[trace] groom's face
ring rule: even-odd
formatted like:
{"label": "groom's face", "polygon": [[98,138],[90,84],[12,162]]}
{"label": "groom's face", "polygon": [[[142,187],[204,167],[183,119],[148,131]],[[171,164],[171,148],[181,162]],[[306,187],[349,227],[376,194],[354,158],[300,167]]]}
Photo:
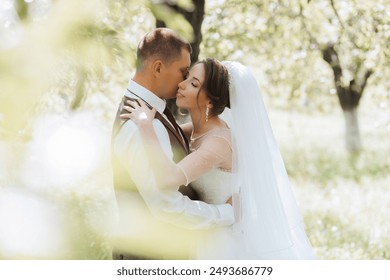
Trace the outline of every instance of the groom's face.
{"label": "groom's face", "polygon": [[178,89],[178,84],[184,80],[188,73],[188,70],[190,66],[191,61],[190,60],[190,54],[187,49],[182,49],[181,55],[179,59],[173,62],[168,65],[165,65],[164,70],[160,78],[161,83],[160,84],[161,97],[165,99],[170,99],[175,97]]}

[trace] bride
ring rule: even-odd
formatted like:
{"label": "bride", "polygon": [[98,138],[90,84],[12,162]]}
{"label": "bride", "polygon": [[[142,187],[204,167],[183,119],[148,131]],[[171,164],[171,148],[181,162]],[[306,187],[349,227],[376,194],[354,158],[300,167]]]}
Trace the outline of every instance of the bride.
{"label": "bride", "polygon": [[213,204],[231,203],[235,211],[236,223],[232,226],[212,229],[201,240],[194,258],[201,259],[315,259],[314,253],[305,232],[303,221],[296,203],[280,153],[275,140],[257,82],[249,69],[238,62],[221,62],[210,58],[196,63],[190,70],[187,78],[179,84],[176,101],[178,108],[187,109],[191,117],[191,122],[183,125],[182,129],[190,140],[191,153],[176,165],[165,154],[157,138],[152,125],[156,110],[147,106],[144,102],[129,101],[125,109],[130,112],[121,116],[133,120],[139,127],[156,186],[160,189],[177,189],[181,185],[191,185],[198,193],[200,200]]}

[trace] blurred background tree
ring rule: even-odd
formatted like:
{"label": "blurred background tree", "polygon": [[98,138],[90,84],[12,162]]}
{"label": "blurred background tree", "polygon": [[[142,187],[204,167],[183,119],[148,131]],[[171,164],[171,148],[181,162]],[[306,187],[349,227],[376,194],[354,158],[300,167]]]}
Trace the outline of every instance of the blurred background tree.
{"label": "blurred background tree", "polygon": [[[345,117],[346,141],[346,148],[353,153],[361,150],[361,144],[357,109],[363,93],[379,83],[385,86],[381,94],[388,92],[389,45],[389,1],[353,1],[349,0],[309,1],[304,0],[291,2],[282,0],[254,1],[238,1],[216,2],[206,17],[203,48],[206,55],[232,59],[241,59],[250,64],[254,60],[264,72],[266,81],[262,82],[263,90],[271,95],[274,103],[279,102],[287,108],[298,104],[303,108],[314,107],[319,110],[329,112],[335,105],[335,100],[330,100],[327,95],[336,95]],[[324,60],[332,72],[323,64]],[[373,97],[378,98],[374,92]]]}
{"label": "blurred background tree", "polygon": [[[346,132],[346,148],[352,152],[357,152],[362,148],[357,112],[359,104],[370,78],[376,70],[381,74],[384,69],[389,68],[390,54],[387,47],[390,43],[389,30],[390,19],[384,1],[371,2],[330,0],[326,3],[319,4],[313,0],[311,5],[301,6],[305,30],[308,37],[306,40],[317,49],[321,50],[323,58],[329,65],[333,73],[334,84],[340,105],[344,113]],[[329,36],[313,35],[320,28],[333,29]],[[312,20],[314,16],[321,19],[320,25]]]}

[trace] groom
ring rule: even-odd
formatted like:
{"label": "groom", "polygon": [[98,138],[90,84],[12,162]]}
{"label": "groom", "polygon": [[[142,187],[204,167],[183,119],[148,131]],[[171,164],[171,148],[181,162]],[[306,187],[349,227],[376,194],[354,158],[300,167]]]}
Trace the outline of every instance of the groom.
{"label": "groom", "polygon": [[190,199],[192,189],[182,186],[179,191],[162,191],[158,190],[151,192],[148,188],[151,177],[151,171],[144,155],[141,140],[137,126],[130,120],[125,121],[120,118],[121,111],[127,100],[141,99],[157,110],[156,117],[153,123],[156,133],[165,152],[176,162],[180,160],[189,153],[188,141],[166,106],[166,100],[176,97],[178,84],[186,78],[190,64],[191,45],[168,28],[157,28],[144,36],[137,48],[137,64],[136,73],[130,81],[120,104],[114,124],[112,138],[112,158],[114,185],[119,215],[118,225],[113,238],[114,252],[113,259],[168,259],[191,258],[190,251],[190,246],[198,236],[199,229],[203,230],[217,226],[231,225],[234,220],[233,210],[230,204],[212,205]]}

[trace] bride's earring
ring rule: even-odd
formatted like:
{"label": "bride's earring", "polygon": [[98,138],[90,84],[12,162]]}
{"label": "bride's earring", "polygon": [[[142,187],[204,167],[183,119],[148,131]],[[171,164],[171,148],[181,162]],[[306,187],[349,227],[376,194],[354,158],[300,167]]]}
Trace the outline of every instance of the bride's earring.
{"label": "bride's earring", "polygon": [[209,116],[209,107],[206,107],[206,122],[208,122]]}

